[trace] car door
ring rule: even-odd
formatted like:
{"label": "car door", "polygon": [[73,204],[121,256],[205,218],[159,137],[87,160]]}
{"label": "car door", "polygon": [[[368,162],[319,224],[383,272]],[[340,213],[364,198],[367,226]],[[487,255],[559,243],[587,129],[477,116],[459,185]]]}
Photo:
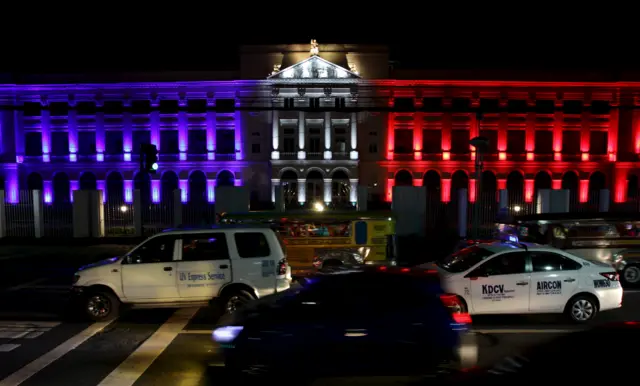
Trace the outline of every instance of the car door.
{"label": "car door", "polygon": [[123,259],[122,266],[122,280],[123,292],[127,301],[142,302],[159,302],[175,300],[179,297],[177,288],[176,265],[175,257],[177,257],[176,248],[176,235],[160,235],[147,240]]}
{"label": "car door", "polygon": [[280,247],[275,237],[266,237],[265,232],[273,232],[270,230],[246,230],[238,229],[233,232],[233,244],[235,248],[231,247],[231,252],[234,274],[234,281],[239,282],[244,282],[256,289],[260,297],[273,293],[276,288],[278,254],[274,251],[279,251]]}
{"label": "car door", "polygon": [[473,313],[477,314],[504,313],[525,313],[529,311],[529,298],[530,270],[528,266],[528,253],[524,251],[505,252],[491,258],[465,276],[469,281],[470,293],[472,301]]}
{"label": "car door", "polygon": [[532,265],[530,296],[530,310],[533,312],[545,312],[562,311],[570,298],[578,291],[579,283],[578,271],[582,265],[575,261],[558,253],[547,251],[533,251],[530,253]]}
{"label": "car door", "polygon": [[178,278],[178,289],[180,298],[184,300],[210,299],[217,296],[223,286],[231,280],[231,265],[227,237],[224,232],[212,232],[210,233],[196,233],[183,235],[179,243],[180,247],[179,252],[180,258],[177,264]]}

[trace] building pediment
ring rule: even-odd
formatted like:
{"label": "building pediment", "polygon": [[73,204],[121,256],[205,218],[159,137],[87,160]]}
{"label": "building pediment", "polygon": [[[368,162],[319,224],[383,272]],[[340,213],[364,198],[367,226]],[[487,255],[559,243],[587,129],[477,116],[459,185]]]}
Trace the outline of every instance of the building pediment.
{"label": "building pediment", "polygon": [[358,74],[326,60],[318,56],[311,56],[311,57],[286,68],[282,70],[276,70],[266,79],[275,80],[354,80],[362,78]]}

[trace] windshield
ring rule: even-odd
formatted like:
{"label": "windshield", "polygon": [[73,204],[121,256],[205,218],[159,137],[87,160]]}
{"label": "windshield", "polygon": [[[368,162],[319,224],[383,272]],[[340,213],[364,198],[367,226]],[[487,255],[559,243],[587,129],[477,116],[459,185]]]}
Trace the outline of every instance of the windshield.
{"label": "windshield", "polygon": [[459,273],[467,270],[488,257],[495,253],[478,246],[473,246],[471,247],[465,248],[449,256],[442,261],[436,264],[441,268],[452,273]]}

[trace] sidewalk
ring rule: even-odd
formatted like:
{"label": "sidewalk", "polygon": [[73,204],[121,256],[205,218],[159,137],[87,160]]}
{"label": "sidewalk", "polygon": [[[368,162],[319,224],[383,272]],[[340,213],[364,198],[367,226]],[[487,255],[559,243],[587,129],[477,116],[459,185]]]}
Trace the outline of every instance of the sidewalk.
{"label": "sidewalk", "polygon": [[102,245],[78,246],[69,245],[67,246],[42,246],[38,245],[26,246],[22,245],[18,246],[0,246],[0,260],[4,263],[10,263],[11,260],[18,259],[36,259],[40,261],[45,260],[48,258],[67,261],[81,260],[94,261],[116,256],[121,256],[133,248],[133,245],[113,244],[104,244]]}

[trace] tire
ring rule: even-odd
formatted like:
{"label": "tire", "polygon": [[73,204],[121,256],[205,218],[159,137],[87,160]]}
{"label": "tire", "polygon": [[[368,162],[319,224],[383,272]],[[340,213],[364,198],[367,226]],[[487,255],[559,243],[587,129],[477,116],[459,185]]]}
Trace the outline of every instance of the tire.
{"label": "tire", "polygon": [[84,315],[88,317],[91,321],[99,322],[113,320],[119,316],[120,306],[121,305],[119,299],[112,293],[104,291],[97,291],[95,292],[91,292],[86,295],[82,304]]}
{"label": "tire", "polygon": [[585,295],[579,295],[569,300],[567,304],[565,311],[566,316],[573,322],[582,324],[587,323],[594,319],[598,312],[598,306],[594,297]]}
{"label": "tire", "polygon": [[223,309],[222,310],[223,314],[230,314],[234,313],[237,309],[250,302],[255,300],[254,296],[247,291],[243,290],[237,290],[239,291],[234,291],[227,294],[223,295],[222,304]]}
{"label": "tire", "polygon": [[640,266],[634,265],[628,265],[622,272],[622,278],[625,284],[632,286],[636,286],[640,285]]}

